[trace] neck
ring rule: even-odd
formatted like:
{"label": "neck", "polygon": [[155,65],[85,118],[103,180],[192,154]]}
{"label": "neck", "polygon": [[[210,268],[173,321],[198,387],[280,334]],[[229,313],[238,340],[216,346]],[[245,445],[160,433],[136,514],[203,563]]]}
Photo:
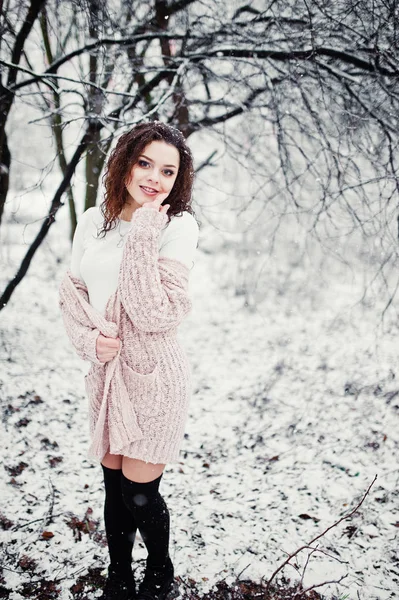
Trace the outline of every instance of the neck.
{"label": "neck", "polygon": [[125,204],[120,214],[120,217],[122,220],[129,221],[132,219],[133,214],[137,208],[138,207],[134,207],[132,204],[126,203]]}

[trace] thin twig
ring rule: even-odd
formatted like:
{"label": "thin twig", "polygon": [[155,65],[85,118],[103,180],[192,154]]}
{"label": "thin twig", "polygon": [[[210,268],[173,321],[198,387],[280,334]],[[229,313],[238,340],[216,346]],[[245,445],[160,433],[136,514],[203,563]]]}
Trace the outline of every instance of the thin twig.
{"label": "thin twig", "polygon": [[[38,522],[42,522],[43,521],[43,517],[36,519],[23,524],[19,524],[11,528],[11,531],[16,531],[23,528]],[[65,513],[57,513],[59,514],[52,515],[52,519],[56,518],[57,517],[63,516]]]}
{"label": "thin twig", "polygon": [[309,563],[311,557],[318,549],[318,547],[314,548],[311,548],[311,550],[308,555],[302,572],[300,584],[302,588],[303,586],[303,582],[307,567]]}
{"label": "thin twig", "polygon": [[50,498],[50,502],[48,512],[46,518],[45,516],[44,526],[47,527],[48,525],[52,523],[54,515],[53,514],[54,505],[55,501],[55,489],[51,481],[51,479],[49,479],[49,484],[51,492]]}
{"label": "thin twig", "polygon": [[304,549],[308,548],[309,546],[322,537],[333,528],[337,526],[342,522],[347,519],[351,517],[360,507],[369,493],[371,488],[374,484],[377,478],[376,474],[373,480],[367,489],[362,498],[360,502],[346,515],[342,517],[337,521],[330,526],[326,528],[323,532],[319,534],[308,543],[304,545],[299,548],[293,553],[288,556],[288,557],[273,573],[266,585],[266,592],[269,590],[271,583],[275,577],[287,564],[293,558],[300,552]]}
{"label": "thin twig", "polygon": [[313,585],[303,590],[298,594],[295,594],[294,598],[292,599],[295,600],[300,599],[302,596],[310,591],[323,586],[330,584],[340,584],[344,578],[348,576],[347,572],[346,574],[342,576],[339,580],[335,580],[325,581],[325,582]]}

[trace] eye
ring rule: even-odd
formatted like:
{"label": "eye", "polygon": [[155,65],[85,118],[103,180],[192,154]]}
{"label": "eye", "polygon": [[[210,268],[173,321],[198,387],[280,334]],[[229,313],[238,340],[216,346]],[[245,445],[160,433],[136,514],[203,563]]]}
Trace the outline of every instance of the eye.
{"label": "eye", "polygon": [[165,169],[167,170],[164,170],[164,174],[169,177],[170,176],[174,175],[174,171],[169,169]]}
{"label": "eye", "polygon": [[138,162],[138,164],[140,167],[144,167],[149,166],[149,163],[143,159],[139,159]]}

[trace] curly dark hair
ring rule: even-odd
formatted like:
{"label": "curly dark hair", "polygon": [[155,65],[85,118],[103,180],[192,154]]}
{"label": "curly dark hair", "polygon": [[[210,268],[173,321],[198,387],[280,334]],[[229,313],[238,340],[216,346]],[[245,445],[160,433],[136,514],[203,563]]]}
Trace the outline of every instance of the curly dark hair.
{"label": "curly dark hair", "polygon": [[170,217],[184,211],[194,214],[191,204],[191,197],[194,178],[193,158],[190,150],[182,133],[174,127],[158,121],[152,121],[139,124],[120,137],[108,160],[103,178],[105,189],[105,196],[100,208],[104,221],[103,226],[99,234],[105,236],[106,232],[116,227],[118,218],[128,197],[128,193],[125,185],[132,168],[137,162],[145,147],[153,141],[163,141],[176,147],[180,156],[180,163],[177,176],[172,189],[165,201],[170,207],[167,214],[170,222]]}

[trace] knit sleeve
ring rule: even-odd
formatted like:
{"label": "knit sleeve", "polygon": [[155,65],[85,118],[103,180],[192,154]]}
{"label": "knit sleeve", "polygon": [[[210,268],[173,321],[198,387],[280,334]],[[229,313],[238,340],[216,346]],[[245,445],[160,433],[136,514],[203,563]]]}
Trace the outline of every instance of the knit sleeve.
{"label": "knit sleeve", "polygon": [[[133,214],[131,228],[126,238],[123,258],[120,268],[118,286],[121,302],[134,325],[139,329],[149,332],[162,332],[177,327],[191,309],[191,301],[188,294],[188,282],[189,270],[187,266],[179,260],[159,255],[159,238],[161,231],[167,220],[167,215],[153,208],[144,206],[136,210]],[[197,238],[192,242],[196,246]]]}
{"label": "knit sleeve", "polygon": [[[71,292],[68,282],[68,275],[65,275],[61,283],[59,290],[59,305],[66,332],[79,357],[97,364],[104,364],[97,358],[96,345],[97,338],[100,333],[99,329],[92,327],[89,318],[80,310],[79,303]],[[77,287],[80,294],[87,300],[88,298],[87,288],[82,281],[75,277],[71,274],[71,279]]]}

